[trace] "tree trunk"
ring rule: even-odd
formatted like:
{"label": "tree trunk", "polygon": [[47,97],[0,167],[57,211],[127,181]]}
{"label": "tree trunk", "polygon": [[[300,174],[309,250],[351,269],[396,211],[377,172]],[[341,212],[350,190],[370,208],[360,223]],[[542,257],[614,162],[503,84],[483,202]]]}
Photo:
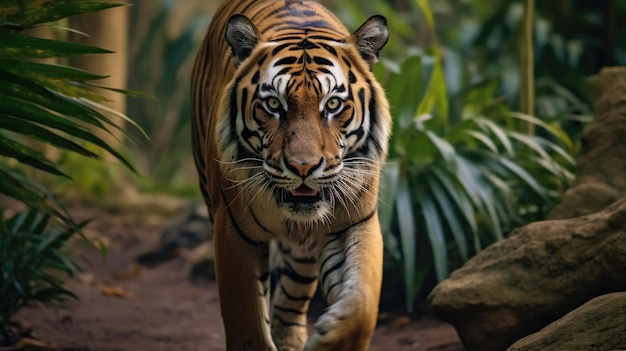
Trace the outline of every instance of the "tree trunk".
{"label": "tree trunk", "polygon": [[[90,72],[110,77],[94,83],[108,87],[125,89],[127,80],[128,25],[128,5],[115,8],[81,15],[70,18],[70,27],[85,33],[90,36],[75,35],[71,36],[73,41],[104,48],[116,52],[111,54],[92,55],[73,59],[71,63],[74,67],[80,68]],[[125,113],[126,107],[126,101],[124,95],[107,90],[101,90],[97,91],[109,101],[104,104],[117,112]],[[123,133],[113,128],[108,128],[111,133],[99,130],[95,131],[96,135],[115,149],[120,149],[123,138]],[[123,119],[110,113],[102,112],[115,123],[123,128],[125,124]],[[103,158],[108,161],[112,161],[115,157],[104,153]]]}

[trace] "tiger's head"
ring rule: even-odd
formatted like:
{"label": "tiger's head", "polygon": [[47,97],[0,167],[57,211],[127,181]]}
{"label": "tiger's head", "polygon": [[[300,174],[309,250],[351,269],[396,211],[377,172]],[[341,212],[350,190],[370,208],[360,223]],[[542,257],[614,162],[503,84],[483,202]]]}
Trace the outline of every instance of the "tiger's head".
{"label": "tiger's head", "polygon": [[388,33],[385,19],[380,16],[371,17],[354,34],[341,36],[331,31],[318,31],[307,29],[270,38],[263,37],[249,19],[241,15],[234,15],[228,22],[225,37],[232,50],[236,73],[223,93],[218,118],[218,154],[224,176],[240,187],[240,194],[248,204],[258,201],[268,201],[279,209],[286,219],[300,223],[327,222],[335,216],[337,208],[349,214],[361,212],[363,202],[375,205],[380,164],[386,157],[391,120],[385,94],[371,72],[380,51],[387,41]]}

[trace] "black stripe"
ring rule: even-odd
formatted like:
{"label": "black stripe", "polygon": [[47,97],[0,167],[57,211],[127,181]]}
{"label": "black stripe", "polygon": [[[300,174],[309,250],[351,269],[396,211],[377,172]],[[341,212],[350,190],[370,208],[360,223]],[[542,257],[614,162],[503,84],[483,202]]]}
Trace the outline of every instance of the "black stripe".
{"label": "black stripe", "polygon": [[280,274],[288,277],[292,281],[296,283],[303,284],[311,284],[318,280],[316,276],[312,277],[304,276],[300,275],[299,273],[295,271],[288,261],[284,261],[285,266],[277,268]]}
{"label": "black stripe", "polygon": [[238,138],[236,133],[237,127],[236,129],[237,111],[238,113],[237,106],[237,88],[241,82],[241,78],[237,78],[232,86],[230,94],[230,105],[229,103],[230,111],[230,140],[237,140]]}
{"label": "black stripe", "polygon": [[290,259],[295,262],[301,264],[314,264],[318,261],[317,260],[315,257],[297,257],[289,256]]}
{"label": "black stripe", "polygon": [[324,285],[326,280],[330,274],[338,269],[343,266],[346,260],[346,255],[344,255],[342,259],[325,271],[320,282],[323,287]]}
{"label": "black stripe", "polygon": [[274,319],[278,320],[282,325],[289,327],[295,327],[293,326],[300,327],[305,327],[307,326],[298,323],[292,322],[287,322],[283,320],[283,319],[276,315],[274,315],[273,318]]}
{"label": "black stripe", "polygon": [[[377,210],[375,207],[374,210],[369,214],[357,222],[353,223],[347,227],[335,232],[330,233],[327,235],[331,236],[334,236],[339,237],[350,229],[363,223],[367,221],[373,217],[376,214]],[[333,238],[332,240],[328,241],[325,245],[337,239],[338,238]]]}
{"label": "black stripe", "polygon": [[252,215],[253,219],[257,225],[258,226],[263,230],[273,236],[275,236],[275,234],[264,226],[260,221],[254,212],[252,208],[250,208],[250,212]]}
{"label": "black stripe", "polygon": [[272,54],[273,55],[275,55],[290,45],[292,44],[290,43],[284,43],[286,44],[282,44],[273,49]]}
{"label": "black stripe", "polygon": [[327,300],[329,295],[333,288],[334,288],[341,285],[343,282],[343,280],[339,280],[341,281],[335,283],[329,287],[327,291],[326,291],[324,295],[326,304],[329,304]]}
{"label": "black stripe", "polygon": [[334,56],[337,56],[337,53],[335,49],[331,46],[324,43],[319,43],[319,45],[323,47],[325,49],[331,54]]}
{"label": "black stripe", "polygon": [[318,56],[314,56],[312,61],[319,65],[332,66],[333,66],[333,63],[329,60],[325,58]]}
{"label": "black stripe", "polygon": [[293,56],[289,56],[291,57],[286,57],[279,60],[274,64],[274,66],[289,65],[294,63],[297,61],[297,57]]}
{"label": "black stripe", "polygon": [[264,282],[266,282],[269,277],[269,272],[264,272],[266,273],[261,274],[258,279],[259,279],[259,281],[263,283]]}
{"label": "black stripe", "polygon": [[[333,257],[334,257],[339,254],[344,252],[344,250],[345,249],[341,248],[340,249],[330,255],[326,257],[320,266],[320,267],[322,270],[327,261]],[[327,243],[329,243],[335,240],[340,237],[337,237]]]}
{"label": "black stripe", "polygon": [[300,315],[306,313],[305,311],[298,310],[284,307],[276,305],[275,305],[272,307],[276,310],[287,313],[300,314]]}
{"label": "black stripe", "polygon": [[279,284],[282,292],[287,299],[294,301],[307,301],[311,300],[311,297],[307,296],[303,296],[299,297],[294,296],[286,291],[286,288],[281,284]]}
{"label": "black stripe", "polygon": [[[260,244],[261,243],[255,241],[245,234],[237,224],[234,216],[230,210],[227,206],[226,210],[231,220],[232,225],[235,230],[244,241],[251,245],[255,246],[259,246]],[[226,197],[223,191],[223,189],[219,189],[222,197],[226,202]]]}
{"label": "black stripe", "polygon": [[292,251],[290,247],[286,246],[284,246],[282,242],[278,242],[278,247],[281,253],[290,259],[294,262],[302,264],[313,264],[317,262],[317,259],[314,257],[295,257],[292,255]]}

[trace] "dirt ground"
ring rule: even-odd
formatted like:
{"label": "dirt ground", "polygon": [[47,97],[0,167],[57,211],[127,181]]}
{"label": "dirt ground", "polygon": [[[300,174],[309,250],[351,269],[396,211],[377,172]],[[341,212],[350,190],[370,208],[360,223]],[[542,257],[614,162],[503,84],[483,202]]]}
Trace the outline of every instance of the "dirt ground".
{"label": "dirt ground", "polygon": [[[21,325],[31,328],[33,337],[46,343],[56,350],[76,351],[224,351],[224,333],[221,323],[216,285],[212,282],[196,282],[189,280],[187,262],[181,257],[174,258],[153,268],[147,268],[136,265],[135,260],[138,255],[151,249],[158,243],[162,226],[154,224],[134,224],[115,216],[91,211],[79,211],[78,218],[96,218],[87,228],[87,235],[101,238],[109,243],[106,261],[95,249],[83,249],[83,274],[70,284],[70,288],[80,296],[80,302],[71,302],[67,309],[53,310],[30,308],[19,313],[17,320]],[[433,351],[464,351],[453,327],[428,316],[409,318],[382,311],[372,342],[371,351],[402,351],[406,350]]]}

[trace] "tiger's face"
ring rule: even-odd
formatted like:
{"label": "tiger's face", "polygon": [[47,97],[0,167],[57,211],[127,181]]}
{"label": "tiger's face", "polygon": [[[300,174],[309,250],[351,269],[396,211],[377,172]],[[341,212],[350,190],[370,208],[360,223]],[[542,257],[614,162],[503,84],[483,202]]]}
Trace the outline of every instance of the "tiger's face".
{"label": "tiger's face", "polygon": [[[377,176],[380,163],[386,156],[390,119],[384,93],[370,72],[371,66],[360,51],[357,34],[347,38],[325,38],[301,36],[265,41],[260,40],[249,23],[244,21],[234,25],[238,40],[242,35],[254,33],[250,51],[242,58],[238,58],[235,46],[233,50],[236,59],[240,59],[236,75],[224,94],[218,126],[219,139],[218,146],[222,170],[227,178],[241,186],[241,194],[248,203],[267,200],[279,209],[285,219],[302,223],[331,221],[338,207],[347,213],[358,211],[358,203],[365,197],[376,198],[376,189],[372,189],[372,179]],[[382,36],[386,43],[386,27],[378,19],[366,29]]]}

